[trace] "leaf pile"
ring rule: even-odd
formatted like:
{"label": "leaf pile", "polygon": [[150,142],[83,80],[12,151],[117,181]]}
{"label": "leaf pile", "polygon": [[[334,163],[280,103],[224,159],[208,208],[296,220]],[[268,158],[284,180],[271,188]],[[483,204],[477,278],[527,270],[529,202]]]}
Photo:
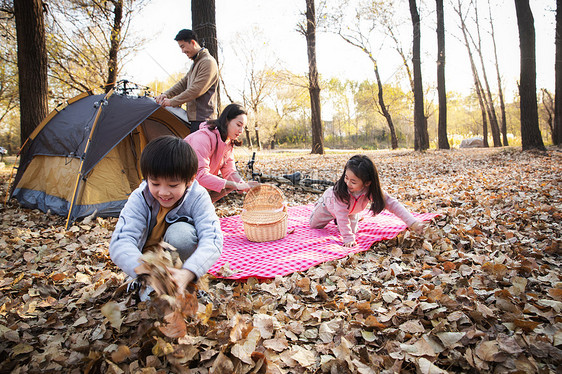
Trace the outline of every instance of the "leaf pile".
{"label": "leaf pile", "polygon": [[[14,202],[1,208],[0,303],[0,372],[27,373],[51,372],[122,373],[373,373],[388,372],[419,373],[472,372],[555,373],[562,364],[562,281],[561,277],[562,155],[556,148],[545,153],[521,152],[513,149],[430,151],[422,154],[403,151],[369,152],[379,170],[383,188],[415,212],[440,212],[423,238],[407,231],[393,240],[376,243],[371,250],[273,280],[238,282],[204,277],[199,283],[196,316],[182,317],[186,333],[164,334],[166,324],[156,299],[140,303],[134,293],[126,291],[125,276],[109,259],[107,250],[115,219],[87,219],[64,231],[64,218],[19,208]],[[351,154],[271,156],[260,156],[258,167],[270,174],[279,169],[306,170],[326,179],[337,179]],[[244,195],[231,195],[217,206],[219,216],[238,214]],[[290,205],[311,203],[319,197],[282,185]],[[6,188],[7,171],[3,173],[2,193]]]}
{"label": "leaf pile", "polygon": [[156,309],[156,317],[163,315],[161,323],[155,324],[158,328],[166,337],[173,338],[179,338],[184,337],[187,333],[186,319],[190,319],[196,315],[198,305],[197,298],[193,290],[179,290],[174,282],[171,274],[169,268],[181,268],[182,263],[174,247],[164,242],[162,242],[153,248],[146,250],[140,258],[141,264],[135,268],[138,281],[142,283],[141,291],[145,287],[150,286],[155,291],[150,296]]}

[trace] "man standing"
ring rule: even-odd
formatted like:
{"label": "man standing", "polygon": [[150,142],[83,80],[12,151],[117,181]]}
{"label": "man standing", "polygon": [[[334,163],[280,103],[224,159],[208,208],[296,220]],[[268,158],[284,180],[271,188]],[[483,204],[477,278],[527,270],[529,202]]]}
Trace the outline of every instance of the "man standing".
{"label": "man standing", "polygon": [[198,131],[200,123],[213,118],[216,112],[217,101],[218,77],[218,66],[214,57],[204,48],[199,45],[196,34],[192,30],[184,29],[179,31],[175,38],[182,52],[188,56],[193,62],[192,66],[184,77],[172,87],[160,95],[155,99],[157,103],[163,106],[180,106],[184,103],[187,103],[187,115],[191,125],[191,133]]}

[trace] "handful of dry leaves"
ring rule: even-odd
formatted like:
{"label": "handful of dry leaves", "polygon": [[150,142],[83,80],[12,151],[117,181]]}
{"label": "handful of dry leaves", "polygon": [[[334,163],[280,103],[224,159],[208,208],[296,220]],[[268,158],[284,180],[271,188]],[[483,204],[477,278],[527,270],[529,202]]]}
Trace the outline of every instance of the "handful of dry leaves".
{"label": "handful of dry leaves", "polygon": [[172,338],[177,338],[185,336],[187,332],[186,318],[192,318],[196,316],[198,305],[195,286],[190,284],[189,289],[179,289],[170,272],[170,268],[181,268],[182,263],[174,247],[164,242],[162,242],[145,252],[141,258],[141,265],[134,269],[143,286],[150,285],[154,290],[157,295],[152,297],[151,302],[163,318],[163,323],[157,326],[160,331],[165,335]]}

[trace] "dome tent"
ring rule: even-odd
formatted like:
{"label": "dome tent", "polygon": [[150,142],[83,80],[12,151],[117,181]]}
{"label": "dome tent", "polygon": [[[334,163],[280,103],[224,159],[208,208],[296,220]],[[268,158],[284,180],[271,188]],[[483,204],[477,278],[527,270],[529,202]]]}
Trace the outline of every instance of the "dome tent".
{"label": "dome tent", "polygon": [[118,94],[111,90],[108,94],[94,95],[90,92],[83,93],[58,106],[37,127],[20,150],[21,159],[11,190],[11,197],[15,197],[23,207],[32,208],[67,216],[67,229],[74,220],[94,214],[98,216],[118,216],[129,195],[142,181],[139,162],[142,150],[149,141],[161,135],[174,135],[183,138],[189,134],[189,127],[186,122],[159,105],[152,98]]}

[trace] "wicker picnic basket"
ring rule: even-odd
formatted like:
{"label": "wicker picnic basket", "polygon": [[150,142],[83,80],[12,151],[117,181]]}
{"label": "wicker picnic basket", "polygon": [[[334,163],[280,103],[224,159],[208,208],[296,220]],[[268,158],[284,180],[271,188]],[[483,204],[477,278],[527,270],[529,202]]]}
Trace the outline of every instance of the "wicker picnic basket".
{"label": "wicker picnic basket", "polygon": [[285,237],[287,233],[287,220],[288,216],[286,206],[284,202],[285,198],[281,190],[273,185],[266,184],[262,184],[249,190],[244,200],[241,218],[244,224],[244,231],[247,239],[253,242],[262,242],[278,240]]}

